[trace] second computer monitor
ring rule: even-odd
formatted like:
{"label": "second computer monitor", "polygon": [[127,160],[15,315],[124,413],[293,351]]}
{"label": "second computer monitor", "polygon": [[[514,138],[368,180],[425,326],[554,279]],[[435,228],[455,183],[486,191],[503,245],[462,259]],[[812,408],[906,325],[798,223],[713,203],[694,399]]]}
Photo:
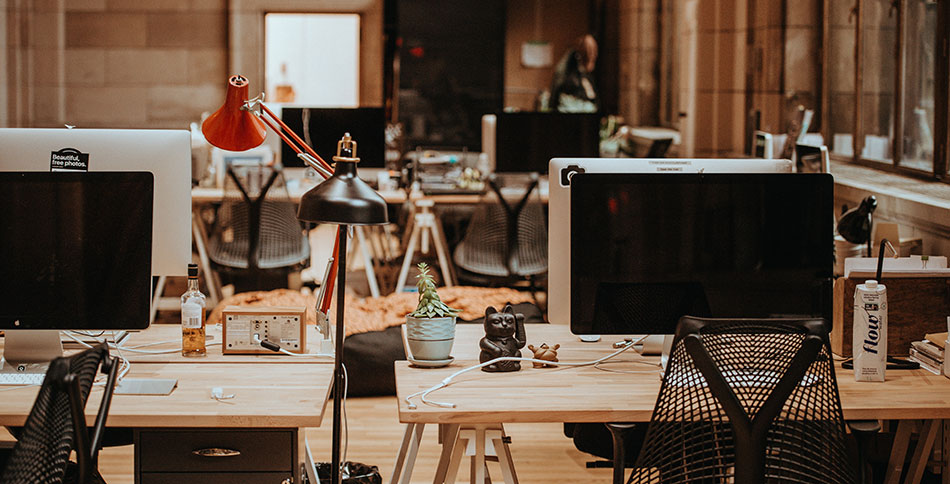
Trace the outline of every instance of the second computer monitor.
{"label": "second computer monitor", "polygon": [[680,317],[685,315],[731,318],[822,317],[831,322],[831,284],[833,261],[833,180],[828,174],[686,174],[673,176],[658,174],[577,174],[572,181],[571,266],[571,330],[576,334],[672,334]]}
{"label": "second computer monitor", "polygon": [[495,172],[530,172],[547,173],[549,159],[559,157],[595,157],[599,155],[599,131],[601,115],[594,113],[503,112],[497,114],[495,130]]}
{"label": "second computer monitor", "polygon": [[[338,141],[348,132],[357,143],[357,155],[360,159],[360,166],[380,168],[385,167],[385,117],[383,108],[368,107],[354,108],[326,108],[290,107],[286,106],[281,109],[281,120],[296,133],[303,137],[318,154],[328,163],[332,163],[332,158],[336,153]],[[281,147],[281,161],[284,167],[304,167],[305,165],[290,148],[285,145]]]}
{"label": "second computer monitor", "polygon": [[558,262],[549,264],[548,317],[552,323],[569,325],[571,310],[571,178],[578,173],[602,173],[613,174],[636,173],[660,173],[674,175],[696,173],[792,173],[793,167],[791,160],[735,159],[657,159],[593,158],[555,158],[550,161],[549,186],[549,225],[548,250],[549,260]]}

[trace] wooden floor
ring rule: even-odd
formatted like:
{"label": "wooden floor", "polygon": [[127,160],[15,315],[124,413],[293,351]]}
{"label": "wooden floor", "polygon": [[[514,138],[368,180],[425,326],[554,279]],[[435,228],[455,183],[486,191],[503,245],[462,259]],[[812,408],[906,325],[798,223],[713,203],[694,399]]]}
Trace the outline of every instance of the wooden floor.
{"label": "wooden floor", "polygon": [[[609,482],[611,478],[611,469],[586,469],[585,464],[591,457],[576,450],[571,441],[563,436],[562,424],[512,424],[505,427],[512,440],[511,448],[519,481],[524,484],[541,483],[551,484],[566,483]],[[404,431],[404,425],[398,422],[395,397],[350,398],[347,405],[348,422],[350,435],[347,460],[378,466],[386,484],[391,477],[394,462]],[[133,454],[131,446],[104,449],[101,455],[100,470],[108,484],[131,484],[133,480]],[[412,483],[432,483],[440,448],[437,442],[437,428],[430,426],[425,431],[419,456],[413,474]],[[307,430],[308,443],[316,460],[329,461],[330,449],[330,407],[322,428]],[[489,463],[489,470],[494,482],[502,482],[501,473],[496,463]],[[458,482],[469,482],[467,464],[463,463]]]}

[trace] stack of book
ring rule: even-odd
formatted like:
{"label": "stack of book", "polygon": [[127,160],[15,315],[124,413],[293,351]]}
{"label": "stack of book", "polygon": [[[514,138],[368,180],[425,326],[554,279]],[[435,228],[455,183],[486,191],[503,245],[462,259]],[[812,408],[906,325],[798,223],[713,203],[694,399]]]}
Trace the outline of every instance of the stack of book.
{"label": "stack of book", "polygon": [[909,360],[918,362],[921,367],[938,375],[943,374],[943,369],[945,350],[946,332],[938,335],[927,335],[924,340],[912,342],[911,344]]}

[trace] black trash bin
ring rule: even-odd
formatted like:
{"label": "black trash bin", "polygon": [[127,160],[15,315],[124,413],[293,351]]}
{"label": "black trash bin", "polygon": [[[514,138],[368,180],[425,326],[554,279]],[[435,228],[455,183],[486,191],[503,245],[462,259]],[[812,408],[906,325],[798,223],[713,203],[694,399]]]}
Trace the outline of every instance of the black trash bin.
{"label": "black trash bin", "polygon": [[[343,466],[343,477],[342,482],[345,484],[382,484],[382,479],[377,466],[371,466],[356,462],[345,462]],[[317,476],[321,483],[325,482],[329,482],[330,478],[331,463],[322,462],[315,465]]]}

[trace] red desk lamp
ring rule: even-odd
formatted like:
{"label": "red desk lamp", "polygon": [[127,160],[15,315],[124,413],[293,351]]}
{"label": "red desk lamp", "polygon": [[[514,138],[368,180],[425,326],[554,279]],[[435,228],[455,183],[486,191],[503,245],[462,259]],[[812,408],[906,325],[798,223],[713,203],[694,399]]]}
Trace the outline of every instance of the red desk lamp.
{"label": "red desk lamp", "polygon": [[[345,385],[342,363],[344,332],[345,257],[349,225],[376,225],[388,223],[386,201],[356,175],[357,144],[347,132],[338,143],[335,169],[331,175],[329,165],[324,161],[263,104],[261,98],[247,100],[248,82],[246,78],[237,75],[230,78],[224,106],[206,120],[201,129],[212,145],[229,150],[245,150],[263,143],[266,132],[264,124],[270,127],[307,163],[327,179],[304,194],[299,205],[298,220],[339,224],[329,275],[336,266],[337,278],[337,299],[333,397],[334,395],[331,467],[331,484],[341,484],[342,403]],[[333,289],[325,290],[332,281],[325,281],[321,286],[322,298],[318,298],[319,310],[325,317]]]}
{"label": "red desk lamp", "polygon": [[[249,80],[240,74],[229,77],[225,103],[202,123],[202,132],[209,143],[219,148],[230,151],[243,151],[260,145],[266,137],[266,128],[270,127],[299,157],[326,179],[332,175],[332,167],[326,162],[264,104],[261,95],[252,99],[248,98]],[[337,265],[338,246],[335,244],[318,298],[317,316],[321,324],[325,324],[327,312],[331,303]]]}

